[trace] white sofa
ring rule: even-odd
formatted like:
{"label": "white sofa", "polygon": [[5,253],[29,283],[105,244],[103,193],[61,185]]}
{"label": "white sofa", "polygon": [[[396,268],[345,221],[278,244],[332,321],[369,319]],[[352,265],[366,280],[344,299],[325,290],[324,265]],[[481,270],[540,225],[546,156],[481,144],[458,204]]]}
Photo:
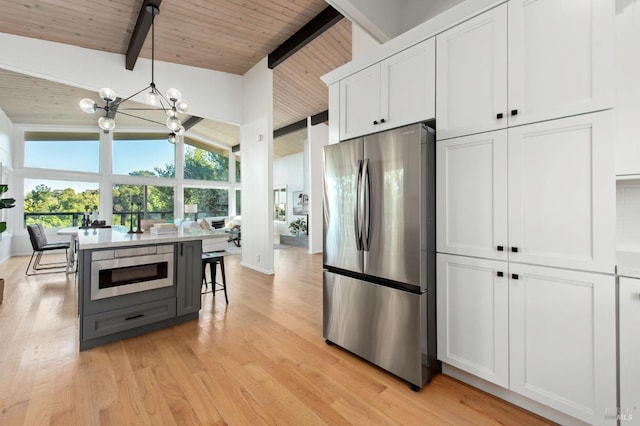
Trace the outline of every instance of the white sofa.
{"label": "white sofa", "polygon": [[209,218],[201,219],[197,221],[191,220],[178,219],[174,220],[175,226],[186,227],[193,227],[202,228],[201,221],[206,220],[210,226],[213,221],[225,220],[225,227],[216,229],[212,227],[210,228],[215,237],[213,238],[204,239],[202,243],[203,247],[203,252],[222,251],[227,250],[229,236],[225,231],[236,225],[240,226],[240,219],[235,217],[231,218],[225,217],[227,218]]}

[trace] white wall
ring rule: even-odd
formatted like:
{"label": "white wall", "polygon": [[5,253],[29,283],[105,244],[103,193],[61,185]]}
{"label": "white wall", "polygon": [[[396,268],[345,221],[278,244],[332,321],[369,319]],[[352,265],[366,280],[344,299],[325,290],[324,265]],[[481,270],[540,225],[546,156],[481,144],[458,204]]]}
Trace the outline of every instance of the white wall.
{"label": "white wall", "polygon": [[242,149],[241,171],[242,185],[242,265],[264,273],[274,274],[273,252],[273,199],[272,195],[273,181],[273,105],[272,97],[273,89],[272,71],[267,66],[266,57],[243,76],[243,93],[242,97],[243,119],[240,128],[240,142]]}
{"label": "white wall", "polygon": [[311,127],[309,119],[308,125],[309,133],[309,220],[308,228],[309,232],[309,253],[321,253],[323,250],[323,197],[324,192],[323,181],[323,147],[329,143],[329,127],[325,124],[319,124]]}
{"label": "white wall", "polygon": [[352,58],[354,58],[365,54],[371,51],[380,45],[381,43],[374,38],[368,33],[358,26],[357,24],[353,23],[352,26]]}
{"label": "white wall", "polygon": [[[129,96],[149,85],[151,78],[151,63],[149,59],[139,58],[133,71],[125,70],[125,55],[116,54],[35,39],[0,33],[0,44],[2,51],[0,58],[0,67],[13,71],[93,91],[97,92],[101,87],[110,87],[120,95]],[[242,77],[237,75],[177,64],[163,62],[155,60],[155,81],[160,91],[165,91],[171,87],[178,87],[182,94],[191,104],[191,114],[206,118],[239,124],[242,119]],[[144,93],[133,99],[144,102]]]}
{"label": "white wall", "polygon": [[427,1],[421,0],[407,0],[405,7],[399,8],[401,13],[400,22],[400,27],[402,31],[406,31],[438,15],[452,7],[464,1],[465,0],[431,0]]}
{"label": "white wall", "polygon": [[614,110],[616,133],[615,137],[616,147],[616,174],[640,174],[640,55],[638,51],[640,44],[640,0],[616,0],[616,74],[615,78],[616,86],[616,97]]}
{"label": "white wall", "polygon": [[[15,198],[14,193],[14,189],[12,185],[12,148],[11,144],[12,132],[12,123],[6,115],[4,111],[0,110],[0,162],[2,166],[0,169],[0,174],[7,170],[11,171],[5,179],[0,175],[1,183],[10,185],[7,193],[0,195],[3,198]],[[2,217],[2,221],[6,221],[8,226],[8,230],[0,235],[0,262],[5,261],[11,254],[11,228],[12,230],[11,222],[15,220],[13,215],[15,209],[8,209],[4,210],[0,210],[0,217]]]}

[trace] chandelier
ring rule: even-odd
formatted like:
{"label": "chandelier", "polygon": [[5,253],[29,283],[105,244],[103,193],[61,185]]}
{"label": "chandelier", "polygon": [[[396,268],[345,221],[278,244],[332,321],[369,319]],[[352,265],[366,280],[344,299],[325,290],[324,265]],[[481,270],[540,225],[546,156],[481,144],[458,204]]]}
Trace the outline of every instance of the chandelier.
{"label": "chandelier", "polygon": [[[114,90],[107,88],[100,89],[99,96],[104,102],[105,106],[99,106],[93,99],[85,98],[79,102],[81,110],[87,113],[94,113],[98,110],[103,110],[105,114],[98,119],[98,126],[107,133],[116,127],[115,118],[116,113],[159,124],[164,125],[170,130],[168,137],[169,142],[175,143],[178,135],[184,134],[185,130],[178,115],[187,113],[190,109],[190,105],[188,101],[182,98],[180,91],[174,88],[169,88],[164,96],[158,89],[154,80],[154,63],[155,43],[154,24],[155,16],[159,14],[159,8],[154,5],[146,5],[146,12],[151,14],[152,43],[151,48],[151,83],[146,87],[124,99],[118,98]],[[167,118],[164,123],[135,115],[127,111],[163,111]],[[146,92],[146,101],[152,107],[142,108],[127,108],[122,105],[143,92]]]}

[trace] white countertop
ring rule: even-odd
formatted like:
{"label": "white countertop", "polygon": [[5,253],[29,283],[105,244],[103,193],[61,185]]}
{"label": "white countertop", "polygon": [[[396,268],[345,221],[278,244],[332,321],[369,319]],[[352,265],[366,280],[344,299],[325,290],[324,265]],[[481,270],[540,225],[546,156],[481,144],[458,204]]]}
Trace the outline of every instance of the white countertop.
{"label": "white countertop", "polygon": [[128,228],[118,226],[110,228],[84,229],[78,230],[77,236],[79,245],[77,246],[80,250],[152,244],[220,238],[228,239],[227,235],[192,227],[188,227],[184,228],[178,227],[176,233],[162,234],[153,234],[148,231],[140,234],[128,234]]}
{"label": "white countertop", "polygon": [[640,252],[621,251],[617,251],[617,276],[624,276],[634,278],[640,278]]}

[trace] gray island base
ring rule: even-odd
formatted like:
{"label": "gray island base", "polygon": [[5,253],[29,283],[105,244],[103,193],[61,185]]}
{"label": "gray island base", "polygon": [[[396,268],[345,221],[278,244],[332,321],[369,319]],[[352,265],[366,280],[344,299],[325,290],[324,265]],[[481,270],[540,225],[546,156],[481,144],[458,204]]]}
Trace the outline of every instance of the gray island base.
{"label": "gray island base", "polygon": [[125,229],[113,228],[86,233],[80,230],[78,234],[79,250],[78,260],[79,336],[79,347],[81,351],[193,320],[198,319],[200,307],[202,268],[202,240],[212,238],[227,238],[209,231],[190,229],[179,229],[177,233],[162,235],[146,234],[127,234]]}

